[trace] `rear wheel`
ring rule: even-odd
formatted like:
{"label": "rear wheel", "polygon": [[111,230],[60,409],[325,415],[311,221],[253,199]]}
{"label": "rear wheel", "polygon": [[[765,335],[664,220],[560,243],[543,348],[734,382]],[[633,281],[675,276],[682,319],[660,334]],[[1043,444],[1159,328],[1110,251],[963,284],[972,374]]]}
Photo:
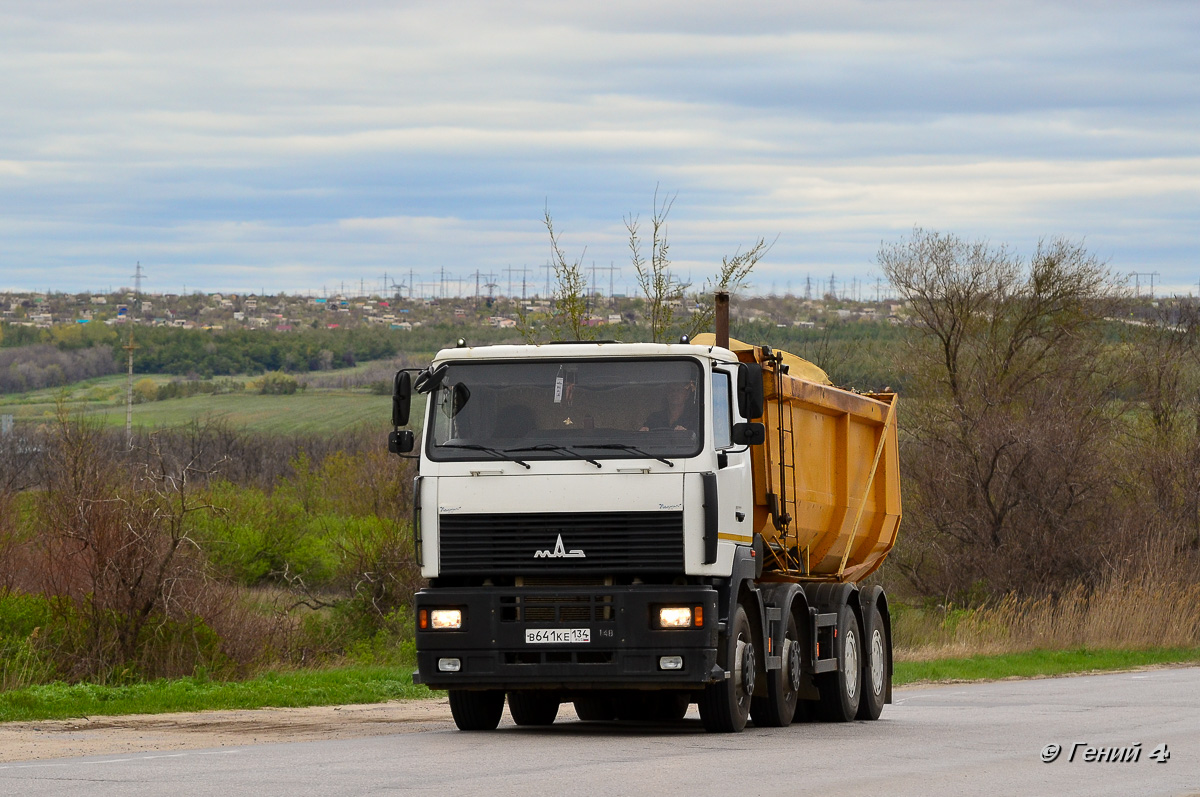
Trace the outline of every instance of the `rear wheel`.
{"label": "rear wheel", "polygon": [[820,696],[821,718],[827,721],[840,722],[854,720],[857,714],[862,694],[862,665],[861,636],[858,618],[848,604],[839,608],[835,647],[839,667],[836,671],[820,674],[817,679]]}
{"label": "rear wheel", "polygon": [[792,722],[797,707],[802,674],[801,646],[795,616],[789,616],[783,646],[781,652],[782,668],[767,673],[767,696],[753,698],[751,705],[751,715],[756,726],[767,727],[785,727]]}
{"label": "rear wheel", "polygon": [[890,665],[891,645],[878,606],[873,605],[870,611],[866,634],[866,657],[862,698],[858,709],[857,718],[865,720],[876,720],[881,715],[891,683]]}
{"label": "rear wheel", "polygon": [[651,691],[629,690],[618,693],[614,704],[616,718],[622,721],[649,722],[674,722],[680,720],[686,715],[690,702],[690,693],[670,690],[664,691]]}
{"label": "rear wheel", "polygon": [[597,694],[575,698],[574,703],[574,709],[579,719],[583,721],[609,721],[617,718],[612,697],[606,694]]}
{"label": "rear wheel", "polygon": [[456,725],[460,730],[467,731],[493,730],[498,726],[503,710],[505,699],[505,692],[497,690],[477,691],[451,689],[449,693],[450,708]]}
{"label": "rear wheel", "polygon": [[751,627],[744,609],[739,603],[732,613],[729,624],[729,630],[718,656],[718,663],[729,675],[724,681],[707,685],[699,703],[701,718],[708,732],[739,732],[744,729],[748,719],[755,684],[756,656]]}
{"label": "rear wheel", "polygon": [[519,726],[545,726],[553,723],[558,713],[560,702],[557,696],[550,692],[530,691],[510,691],[508,695],[509,709],[515,723]]}

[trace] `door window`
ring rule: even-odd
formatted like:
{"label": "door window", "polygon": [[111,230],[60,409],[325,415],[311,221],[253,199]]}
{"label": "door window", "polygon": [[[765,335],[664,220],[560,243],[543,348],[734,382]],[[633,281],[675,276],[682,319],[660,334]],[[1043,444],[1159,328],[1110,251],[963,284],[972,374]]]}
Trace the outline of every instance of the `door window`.
{"label": "door window", "polygon": [[731,380],[729,374],[721,371],[713,371],[712,380],[714,447],[719,449],[728,447],[732,445],[731,434]]}

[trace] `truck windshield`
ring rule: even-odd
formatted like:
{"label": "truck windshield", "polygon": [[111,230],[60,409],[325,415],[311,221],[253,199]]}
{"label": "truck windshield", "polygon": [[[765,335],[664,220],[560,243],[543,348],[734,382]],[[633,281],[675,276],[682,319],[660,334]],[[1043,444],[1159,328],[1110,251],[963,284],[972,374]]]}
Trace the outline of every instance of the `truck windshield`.
{"label": "truck windshield", "polygon": [[495,459],[494,453],[481,453],[480,445],[514,460],[589,459],[687,457],[699,453],[702,444],[701,403],[704,399],[701,365],[694,359],[568,360],[452,363],[430,401],[428,456],[439,461]]}

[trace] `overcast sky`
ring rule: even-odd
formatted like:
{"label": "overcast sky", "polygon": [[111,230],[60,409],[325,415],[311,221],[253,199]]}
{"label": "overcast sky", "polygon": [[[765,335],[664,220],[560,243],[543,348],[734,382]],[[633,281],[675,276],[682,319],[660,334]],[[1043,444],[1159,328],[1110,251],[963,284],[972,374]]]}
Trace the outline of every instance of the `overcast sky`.
{"label": "overcast sky", "polygon": [[[1040,237],[1079,239],[1120,273],[1156,272],[1156,288],[1196,293],[1200,280],[1200,2],[720,2],[339,2],[0,1],[0,289],[105,290],[128,284],[139,261],[150,292],[347,290],[415,277],[418,291],[434,292],[442,270],[474,288],[475,273],[491,274],[503,293],[526,267],[529,293],[544,285],[549,246],[541,216],[548,206],[568,254],[612,271],[617,291],[633,283],[623,218],[651,216],[654,191],[675,196],[668,232],[677,273],[700,283],[725,256],[763,237],[777,242],[752,279],[756,292],[804,292],[806,279],[865,283],[864,296],[874,296],[879,245],[901,240],[917,226],[1032,250]],[[597,274],[606,293],[610,271]]]}

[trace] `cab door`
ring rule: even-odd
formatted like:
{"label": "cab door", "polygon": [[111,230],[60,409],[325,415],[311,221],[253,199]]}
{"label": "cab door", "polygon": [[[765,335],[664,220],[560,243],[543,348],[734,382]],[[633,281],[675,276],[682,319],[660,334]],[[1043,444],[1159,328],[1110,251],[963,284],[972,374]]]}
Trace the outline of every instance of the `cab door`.
{"label": "cab door", "polygon": [[753,544],[752,504],[753,494],[749,447],[732,444],[732,425],[745,420],[739,416],[734,390],[737,364],[714,367],[711,378],[712,444],[716,452],[717,468],[716,474],[718,501],[718,540],[747,545]]}

